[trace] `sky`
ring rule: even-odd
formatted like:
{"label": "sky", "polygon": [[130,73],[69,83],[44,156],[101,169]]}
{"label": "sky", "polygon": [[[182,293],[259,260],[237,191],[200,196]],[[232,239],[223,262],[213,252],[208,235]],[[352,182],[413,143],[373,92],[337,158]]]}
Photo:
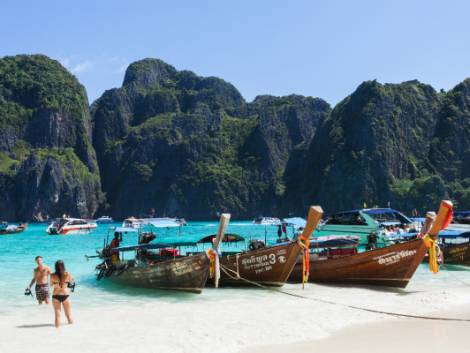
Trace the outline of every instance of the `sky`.
{"label": "sky", "polygon": [[191,70],[202,76],[218,76],[232,83],[249,102],[259,94],[286,95],[294,93],[322,98],[334,105],[352,92],[362,81],[376,79],[380,82],[397,83],[414,79],[430,84],[435,88],[448,90],[470,75],[470,1],[402,0],[380,1],[375,0],[331,1],[223,0],[163,1],[153,0],[81,0],[77,1],[27,0],[20,1],[2,0],[0,4],[0,56],[40,53],[60,61],[86,88],[91,103],[105,91],[121,85],[126,68],[131,62],[148,57],[159,58],[179,69]]}

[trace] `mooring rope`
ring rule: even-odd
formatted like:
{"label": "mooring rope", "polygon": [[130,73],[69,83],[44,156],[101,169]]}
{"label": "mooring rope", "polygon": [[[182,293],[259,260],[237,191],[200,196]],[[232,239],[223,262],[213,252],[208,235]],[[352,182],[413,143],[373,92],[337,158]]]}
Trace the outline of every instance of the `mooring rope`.
{"label": "mooring rope", "polygon": [[457,318],[439,317],[422,315],[418,315],[399,313],[388,311],[373,309],[364,307],[341,303],[336,302],[319,298],[305,296],[298,294],[288,292],[278,288],[265,286],[258,282],[252,281],[245,278],[239,275],[238,274],[238,278],[230,274],[230,272],[237,273],[229,268],[221,264],[220,267],[223,272],[232,279],[245,281],[245,282],[261,288],[286,295],[303,299],[308,300],[319,302],[331,305],[346,307],[351,309],[373,313],[386,315],[388,316],[401,317],[417,319],[440,321],[466,322],[470,322],[470,319]]}

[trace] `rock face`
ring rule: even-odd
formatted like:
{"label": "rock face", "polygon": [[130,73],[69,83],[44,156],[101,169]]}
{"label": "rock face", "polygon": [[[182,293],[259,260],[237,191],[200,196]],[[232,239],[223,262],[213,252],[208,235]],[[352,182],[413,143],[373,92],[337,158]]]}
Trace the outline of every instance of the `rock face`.
{"label": "rock face", "polygon": [[435,156],[433,163],[436,170],[447,180],[454,181],[470,177],[470,79],[467,79],[446,94],[443,100],[443,103],[438,115],[438,122],[432,143],[430,153]]}
{"label": "rock face", "polygon": [[310,142],[316,127],[329,112],[329,105],[322,100],[297,96],[279,97],[260,96],[248,105],[234,86],[220,79],[212,77],[200,77],[189,71],[179,71],[160,60],[146,59],[131,64],[126,72],[122,88],[106,91],[93,105],[92,110],[94,125],[93,142],[96,149],[101,173],[103,188],[107,196],[108,210],[117,217],[141,214],[151,208],[156,208],[157,214],[179,215],[194,219],[214,218],[217,212],[230,211],[234,216],[245,217],[264,212],[276,212],[278,199],[284,192],[283,176],[292,150]]}
{"label": "rock face", "polygon": [[470,209],[470,79],[466,79],[451,90],[444,96],[443,103],[438,115],[438,120],[430,150],[431,162],[431,167],[433,171],[441,176],[447,190],[450,195],[460,209]]}
{"label": "rock face", "polygon": [[0,220],[41,220],[66,214],[88,218],[99,212],[105,212],[117,218],[142,215],[154,207],[157,215],[182,216],[191,219],[212,219],[220,212],[231,212],[234,217],[251,218],[260,215],[284,216],[289,214],[304,215],[309,204],[321,204],[327,212],[370,206],[391,206],[405,211],[434,209],[442,197],[451,197],[460,209],[470,209],[470,78],[464,81],[448,92],[437,92],[430,86],[414,81],[397,84],[381,84],[375,81],[366,81],[332,109],[323,99],[293,95],[283,97],[259,96],[248,104],[233,85],[219,78],[199,76],[189,71],[180,71],[158,59],[145,59],[131,64],[126,71],[122,87],[106,91],[89,109],[84,88],[57,62],[41,55],[0,58]]}
{"label": "rock face", "polygon": [[369,206],[386,204],[394,201],[393,185],[401,180],[415,179],[427,173],[426,168],[430,142],[433,135],[440,103],[439,96],[432,87],[413,81],[397,84],[380,84],[375,81],[362,83],[354,92],[335,107],[330,116],[317,131],[305,159],[306,167],[306,174],[301,186],[289,188],[288,197],[292,200],[296,198],[303,198],[302,207],[306,206],[310,200],[320,203],[329,211],[363,207],[365,201]]}
{"label": "rock face", "polygon": [[59,216],[64,213],[82,217],[92,216],[98,207],[101,197],[100,182],[94,149],[91,143],[91,123],[85,91],[75,78],[57,62],[41,55],[22,56],[0,58],[0,191],[0,216],[6,219],[40,220]]}

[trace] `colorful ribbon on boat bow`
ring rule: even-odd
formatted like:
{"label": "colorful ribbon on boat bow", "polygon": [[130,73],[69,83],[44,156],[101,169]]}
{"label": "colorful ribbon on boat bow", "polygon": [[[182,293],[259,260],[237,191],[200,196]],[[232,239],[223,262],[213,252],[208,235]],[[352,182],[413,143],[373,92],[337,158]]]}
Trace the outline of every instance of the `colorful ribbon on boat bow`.
{"label": "colorful ribbon on boat bow", "polygon": [[220,271],[219,256],[216,250],[215,250],[211,248],[207,250],[207,255],[210,261],[209,268],[209,278],[214,279],[214,285],[217,289],[218,288],[220,276]]}
{"label": "colorful ribbon on boat bow", "polygon": [[424,241],[429,250],[429,264],[431,272],[436,273],[439,271],[438,265],[438,247],[437,243],[439,232],[445,229],[449,225],[452,220],[453,216],[453,206],[452,202],[447,200],[441,201],[438,213],[428,233],[423,238]]}
{"label": "colorful ribbon on boat bow", "polygon": [[303,249],[302,272],[302,288],[304,288],[304,283],[308,282],[309,276],[310,261],[310,257],[309,248],[310,239],[321,218],[323,214],[323,209],[319,206],[311,206],[308,215],[306,225],[302,233],[298,238],[298,243]]}
{"label": "colorful ribbon on boat bow", "polygon": [[304,242],[300,241],[300,243],[304,249],[303,253],[302,272],[302,288],[304,288],[305,283],[308,282],[310,269],[310,258],[309,245],[309,238],[304,241]]}
{"label": "colorful ribbon on boat bow", "polygon": [[426,234],[423,239],[429,252],[429,266],[430,270],[432,273],[436,273],[439,271],[438,258],[437,253],[438,255],[438,249],[437,240],[432,239],[430,235]]}

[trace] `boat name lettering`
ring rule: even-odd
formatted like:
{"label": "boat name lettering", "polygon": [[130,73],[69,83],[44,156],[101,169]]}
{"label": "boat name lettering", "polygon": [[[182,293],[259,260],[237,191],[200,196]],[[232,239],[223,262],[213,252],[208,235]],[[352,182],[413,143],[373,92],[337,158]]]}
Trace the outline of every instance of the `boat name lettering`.
{"label": "boat name lettering", "polygon": [[387,266],[398,262],[402,259],[408,257],[412,256],[416,254],[416,250],[401,250],[403,251],[393,252],[375,257],[374,260],[376,260],[378,264]]}

